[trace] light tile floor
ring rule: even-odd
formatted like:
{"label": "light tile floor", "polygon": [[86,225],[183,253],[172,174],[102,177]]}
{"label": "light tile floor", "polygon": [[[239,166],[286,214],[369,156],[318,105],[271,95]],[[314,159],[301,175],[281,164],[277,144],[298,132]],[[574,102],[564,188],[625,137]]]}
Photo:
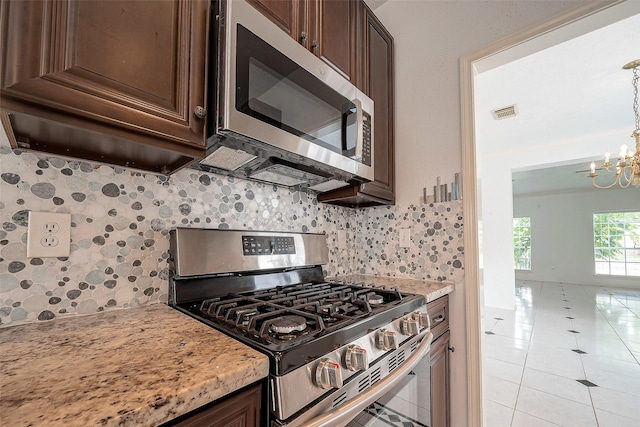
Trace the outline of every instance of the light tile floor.
{"label": "light tile floor", "polygon": [[620,289],[561,283],[527,281],[516,284],[516,311],[485,307],[482,312],[483,338],[483,374],[485,427],[565,426],[640,427],[640,290]]}

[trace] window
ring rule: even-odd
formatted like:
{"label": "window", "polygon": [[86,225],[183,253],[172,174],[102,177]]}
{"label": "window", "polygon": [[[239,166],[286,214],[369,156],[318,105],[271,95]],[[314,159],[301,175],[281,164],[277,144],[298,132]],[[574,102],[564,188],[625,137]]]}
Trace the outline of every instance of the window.
{"label": "window", "polygon": [[594,228],[595,274],[629,276],[640,276],[640,212],[595,213],[593,217]]}
{"label": "window", "polygon": [[531,229],[530,222],[530,217],[513,218],[514,254],[515,268],[522,270],[531,270],[531,254],[530,233]]}

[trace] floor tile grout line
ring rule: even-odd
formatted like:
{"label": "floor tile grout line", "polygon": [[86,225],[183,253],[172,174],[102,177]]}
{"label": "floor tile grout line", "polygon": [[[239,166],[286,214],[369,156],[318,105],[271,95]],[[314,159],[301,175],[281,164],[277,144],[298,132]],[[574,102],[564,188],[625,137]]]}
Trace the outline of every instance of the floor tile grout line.
{"label": "floor tile grout line", "polygon": [[[540,318],[539,320],[540,309],[544,309],[549,303],[553,304],[553,300],[557,301],[557,293],[546,293],[550,286],[560,287],[563,301],[573,296],[570,301],[575,302],[572,304],[565,304],[565,306],[574,305],[578,310],[595,308],[598,315],[597,321],[604,320],[607,326],[614,330],[616,340],[623,342],[625,347],[633,356],[636,361],[638,358],[625,343],[621,335],[617,330],[613,328],[612,319],[607,316],[604,308],[600,308],[595,301],[596,293],[592,296],[587,291],[584,284],[572,284],[566,287],[561,283],[552,284],[544,282],[538,282],[540,286],[530,286],[530,288],[536,288],[532,294],[533,300],[530,306],[531,310],[525,317],[530,328],[530,333],[526,342],[528,343],[516,396],[516,403],[511,414],[511,425],[513,425],[515,418],[519,400],[521,396],[524,376],[524,371],[529,361],[529,354],[534,334],[536,331],[540,331]],[[581,319],[581,315],[573,319],[569,323],[574,331],[580,327],[585,328],[585,324],[578,326],[577,322],[591,319],[591,315],[587,314],[587,317]],[[596,423],[600,424],[597,418],[596,408],[593,400],[592,391],[592,387],[588,387],[589,398]],[[585,365],[585,358],[588,356],[579,354],[581,367],[583,373],[583,377],[587,379],[587,373]],[[628,305],[624,303],[614,295],[611,296],[622,306],[634,316],[636,315],[631,310]],[[527,305],[516,305],[516,312],[520,310],[527,311]],[[574,290],[584,294],[587,298],[582,298],[574,296]],[[578,339],[579,335],[575,334],[573,339],[579,349]],[[518,323],[523,323],[518,320],[519,316],[515,316],[514,321]],[[522,285],[518,285],[518,289],[523,287],[527,284],[525,280]],[[618,413],[617,412],[606,409],[603,410],[614,413]],[[607,289],[601,286],[596,287],[605,290]],[[526,414],[538,418],[536,415]],[[604,356],[605,360],[610,357]],[[615,389],[608,389],[615,391]]]}
{"label": "floor tile grout line", "polygon": [[[565,307],[569,307],[568,301],[564,301],[568,299],[567,297],[566,290],[564,287],[564,285],[560,285],[561,293],[563,299],[560,299],[565,302]],[[595,409],[591,395],[589,391],[589,393],[592,411],[594,411],[594,418],[595,416]],[[584,375],[585,379],[586,378],[586,374],[582,360],[580,357],[582,371]],[[569,319],[570,321],[571,326],[573,330],[577,330],[573,322],[573,320],[578,320],[576,319]],[[576,345],[576,348],[578,348],[578,344],[577,335],[573,335],[575,336],[573,338]],[[597,419],[596,417],[596,421],[597,423]],[[572,317],[574,316],[569,316]]]}
{"label": "floor tile grout line", "polygon": [[[598,427],[600,426],[600,422],[599,422],[595,404],[592,393],[591,387],[587,387],[587,392],[588,392],[595,421]],[[583,354],[579,354],[580,359],[581,363],[581,367],[583,372],[583,376],[585,380],[589,380],[587,374],[584,364]],[[588,295],[582,284],[580,286],[583,292]],[[597,311],[600,312],[600,311],[596,304],[594,304]],[[576,348],[580,349],[579,346],[579,342]]]}
{"label": "floor tile grout line", "polygon": [[[613,298],[620,302],[623,306],[633,314],[635,318],[640,318],[640,316],[631,309],[626,302],[624,304],[618,297],[614,296],[613,297]],[[625,299],[628,301],[628,298]]]}
{"label": "floor tile grout line", "polygon": [[[625,341],[620,335],[616,329],[612,326],[610,319],[606,315],[594,301],[594,306],[597,311],[603,316],[607,323],[618,338],[631,355],[633,359],[635,359],[638,364],[640,364],[640,362],[634,353],[629,347]],[[584,293],[588,295],[587,290],[583,287],[586,285],[580,285],[580,286]],[[606,287],[602,287],[605,291],[610,292],[610,290]],[[617,298],[612,295],[613,298],[617,300]],[[629,308],[625,305],[624,305],[627,310]]]}
{"label": "floor tile grout line", "polygon": [[[603,314],[604,319],[605,319],[615,333],[618,338],[629,351],[636,361],[638,360],[633,352],[629,348],[624,340],[613,327],[608,317]],[[592,405],[594,409],[594,413],[596,416],[596,422],[598,422],[596,408],[595,403],[592,401]],[[585,371],[585,379],[587,379],[586,375],[586,371],[584,368],[584,363],[582,360],[582,356],[580,354],[584,372]],[[615,390],[604,386],[605,389],[618,392],[623,393],[618,390]],[[591,391],[591,387],[589,387],[589,396],[592,400],[592,396]],[[597,310],[602,313],[602,310],[596,305]],[[580,285],[586,293],[586,289],[584,289],[584,285]],[[603,287],[608,293],[610,291]],[[624,393],[626,394],[634,395],[629,393]],[[613,297],[614,299],[618,299],[614,296]],[[585,285],[587,286],[593,286],[591,285]],[[611,360],[616,360],[615,358]],[[629,308],[625,306],[625,308]]]}
{"label": "floor tile grout line", "polygon": [[[532,320],[531,329],[531,334],[530,332],[525,359],[523,365],[522,373],[520,377],[520,381],[518,385],[518,390],[516,394],[516,398],[510,424],[511,427],[515,427],[513,425],[515,418],[515,413],[517,409],[521,390],[524,378],[524,373],[526,368],[532,339],[536,324],[537,313],[537,309],[535,308],[532,310],[534,311]],[[540,297],[544,283],[542,283],[538,292],[538,297]],[[532,302],[534,299],[532,294],[532,296]]]}

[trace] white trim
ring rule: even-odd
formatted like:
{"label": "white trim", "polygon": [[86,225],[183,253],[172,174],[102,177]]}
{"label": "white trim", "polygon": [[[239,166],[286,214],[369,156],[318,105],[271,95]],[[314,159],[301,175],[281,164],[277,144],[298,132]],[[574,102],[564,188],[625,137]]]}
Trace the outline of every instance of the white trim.
{"label": "white trim", "polygon": [[465,294],[467,357],[467,377],[468,427],[481,427],[483,422],[481,338],[480,331],[480,274],[479,267],[476,153],[474,113],[474,83],[475,67],[474,63],[527,42],[619,4],[625,3],[625,0],[590,2],[576,7],[555,17],[521,31],[461,57],[460,62],[461,135],[462,141],[462,171],[465,194],[463,201],[465,264],[464,290]]}

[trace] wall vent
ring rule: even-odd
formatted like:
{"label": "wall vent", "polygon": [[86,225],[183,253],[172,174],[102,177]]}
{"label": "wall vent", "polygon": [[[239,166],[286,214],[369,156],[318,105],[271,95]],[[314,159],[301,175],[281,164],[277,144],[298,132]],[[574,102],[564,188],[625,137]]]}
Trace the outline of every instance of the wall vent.
{"label": "wall vent", "polygon": [[495,120],[499,120],[516,116],[518,113],[517,107],[515,104],[513,105],[498,109],[492,111],[493,116]]}

